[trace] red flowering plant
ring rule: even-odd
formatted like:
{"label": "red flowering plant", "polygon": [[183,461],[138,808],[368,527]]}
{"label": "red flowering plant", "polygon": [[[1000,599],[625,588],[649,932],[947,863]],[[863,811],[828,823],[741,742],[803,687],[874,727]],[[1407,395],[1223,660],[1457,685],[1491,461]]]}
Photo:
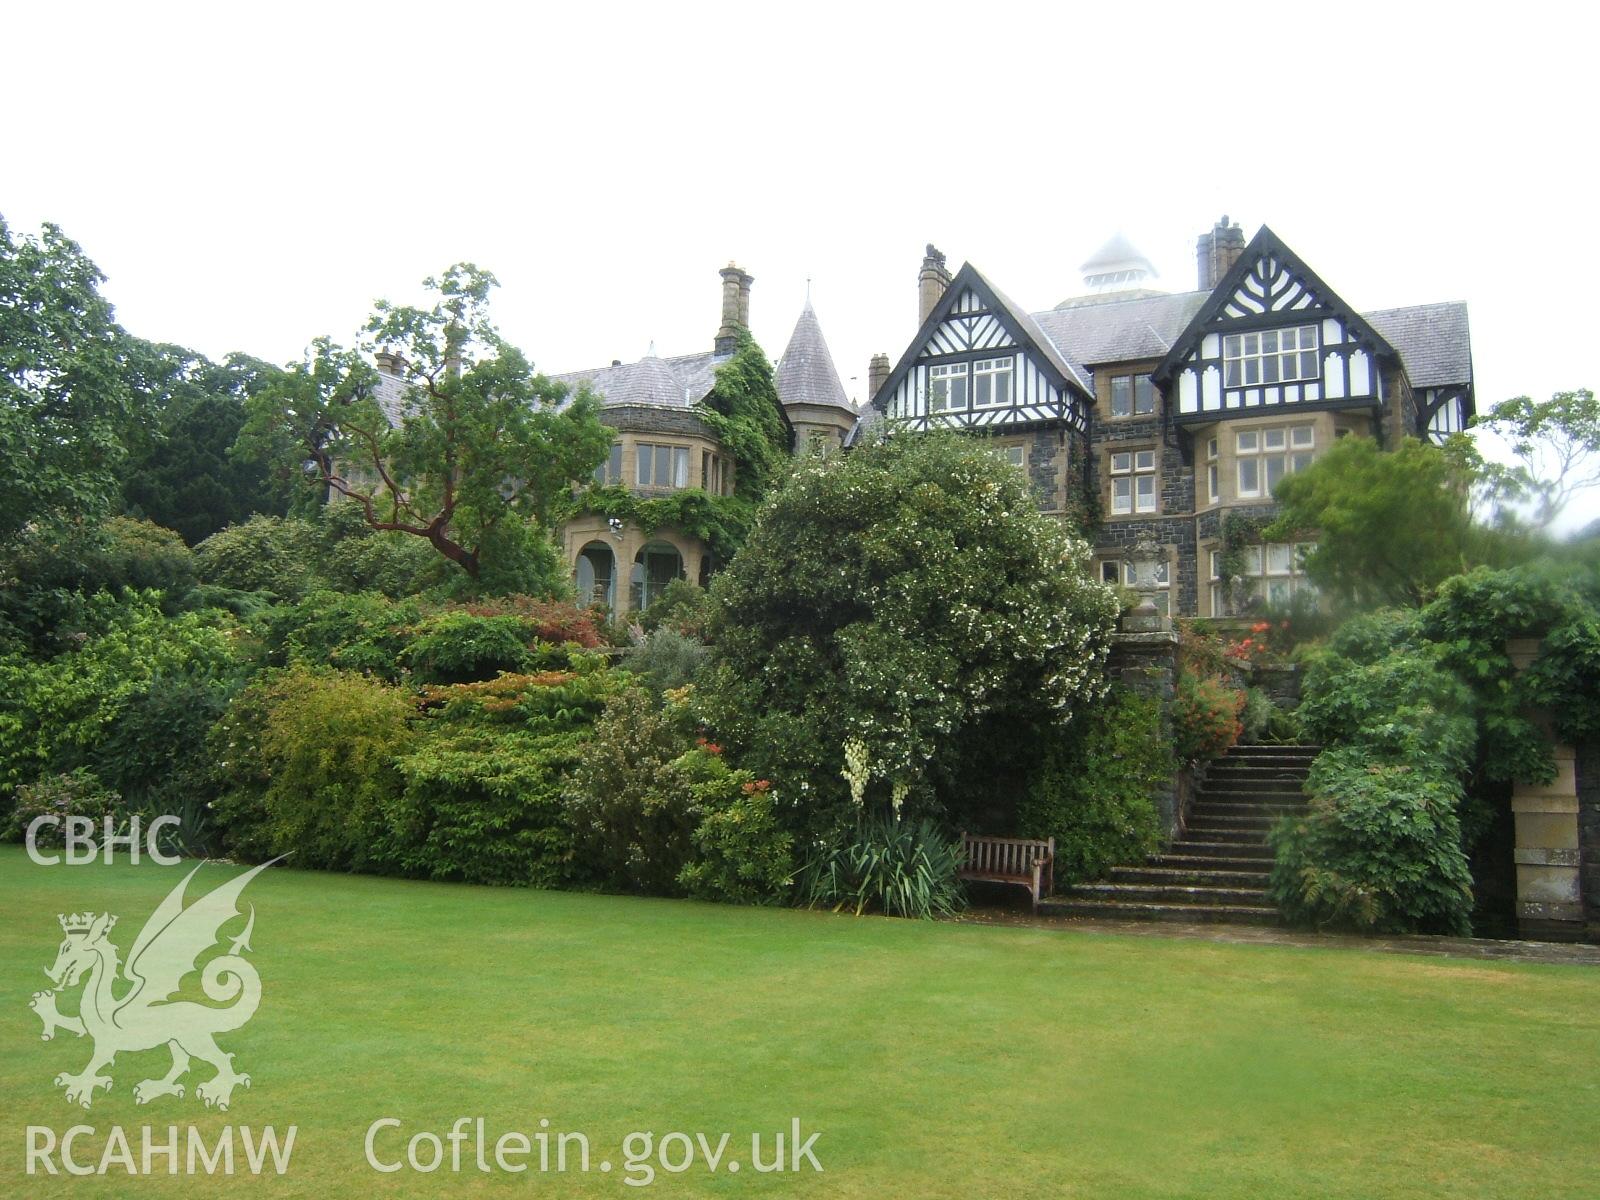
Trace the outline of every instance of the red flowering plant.
{"label": "red flowering plant", "polygon": [[1266,658],[1270,651],[1270,644],[1273,627],[1271,623],[1266,621],[1257,621],[1250,626],[1247,633],[1229,642],[1223,651],[1227,658],[1246,663],[1253,664]]}

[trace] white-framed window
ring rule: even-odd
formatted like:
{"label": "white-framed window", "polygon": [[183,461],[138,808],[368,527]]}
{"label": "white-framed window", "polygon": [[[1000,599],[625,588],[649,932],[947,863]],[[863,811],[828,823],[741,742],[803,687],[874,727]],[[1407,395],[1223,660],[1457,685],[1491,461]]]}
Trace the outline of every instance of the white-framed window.
{"label": "white-framed window", "polygon": [[1305,558],[1316,547],[1309,543],[1266,543],[1245,548],[1244,576],[1253,594],[1272,607],[1286,606],[1295,595],[1316,591],[1304,571]]}
{"label": "white-framed window", "polygon": [[998,458],[1015,467],[1022,468],[1026,466],[1026,448],[1022,445],[995,446],[992,451]]}
{"label": "white-framed window", "polygon": [[1207,551],[1208,579],[1210,602],[1210,613],[1212,617],[1222,617],[1227,615],[1227,585],[1222,573],[1223,563],[1223,550],[1214,548]]}
{"label": "white-framed window", "polygon": [[1114,418],[1152,415],[1155,410],[1155,393],[1153,383],[1148,375],[1134,376],[1116,376],[1111,379],[1110,415]]}
{"label": "white-framed window", "polygon": [[1206,457],[1207,503],[1216,504],[1220,499],[1219,476],[1219,440],[1215,437],[1208,439]]}
{"label": "white-framed window", "polygon": [[929,394],[928,411],[932,413],[967,409],[969,380],[967,363],[935,365],[929,368]]}
{"label": "white-framed window", "polygon": [[1268,497],[1285,474],[1304,469],[1313,461],[1315,446],[1315,430],[1311,424],[1242,431],[1236,433],[1238,497]]}
{"label": "white-framed window", "polygon": [[1225,385],[1230,388],[1315,379],[1319,378],[1318,329],[1315,324],[1281,329],[1229,335],[1224,338]]}
{"label": "white-framed window", "polygon": [[977,408],[988,408],[1009,406],[1012,402],[1014,357],[977,360],[972,363],[973,405]]}
{"label": "white-framed window", "polygon": [[1114,515],[1138,513],[1151,513],[1156,511],[1156,476],[1155,451],[1152,449],[1114,452],[1109,457],[1109,472],[1111,487],[1111,510]]}
{"label": "white-framed window", "polygon": [[622,460],[622,446],[620,442],[613,442],[606,461],[597,466],[593,474],[595,483],[602,486],[621,484],[623,479]]}
{"label": "white-framed window", "polygon": [[[1109,559],[1101,561],[1101,581],[1111,586],[1121,581],[1128,589],[1137,589],[1136,573],[1132,564],[1122,560]],[[1164,615],[1170,615],[1171,563],[1164,557],[1156,564],[1154,587],[1155,591],[1154,602],[1158,610]]]}
{"label": "white-framed window", "polygon": [[636,482],[639,487],[673,488],[684,488],[688,486],[689,466],[689,452],[686,447],[641,443],[637,447]]}

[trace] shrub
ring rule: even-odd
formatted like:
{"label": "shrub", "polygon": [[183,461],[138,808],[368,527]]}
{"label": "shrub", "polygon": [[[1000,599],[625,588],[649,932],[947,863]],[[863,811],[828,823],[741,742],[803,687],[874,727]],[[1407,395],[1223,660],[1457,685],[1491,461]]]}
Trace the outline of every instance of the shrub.
{"label": "shrub", "polygon": [[511,595],[455,605],[456,610],[480,617],[509,616],[522,620],[531,640],[554,646],[575,645],[583,649],[597,649],[607,644],[597,625],[595,612],[562,600],[541,599],[525,595]]}
{"label": "shrub", "polygon": [[690,639],[703,642],[706,638],[709,615],[709,599],[706,591],[688,580],[673,580],[639,617],[639,626],[648,634],[664,627]]}
{"label": "shrub", "polygon": [[453,724],[431,731],[397,763],[405,781],[404,793],[389,809],[391,846],[387,867],[405,875],[470,883],[558,887],[567,882],[572,872],[573,836],[560,798],[565,780],[580,760],[582,740],[574,734],[534,735],[520,730]]}
{"label": "shrub", "polygon": [[373,531],[356,503],[337,502],[322,506],[318,513],[319,536],[315,566],[321,585],[342,592],[372,592],[397,599],[415,595],[438,583],[444,574],[445,561],[424,538],[396,531]]}
{"label": "shrub", "polygon": [[441,683],[471,682],[488,679],[501,672],[521,672],[533,664],[528,645],[528,634],[523,620],[513,616],[475,616],[468,612],[452,611],[427,618],[416,630],[409,644],[399,656],[401,662],[412,669],[420,680]]}
{"label": "shrub", "polygon": [[1303,735],[1302,725],[1295,712],[1281,708],[1263,691],[1253,687],[1246,690],[1244,707],[1241,713],[1242,741],[1261,744],[1294,744],[1300,742]]}
{"label": "shrub", "polygon": [[781,821],[776,796],[767,780],[753,780],[748,772],[731,770],[720,757],[710,752],[683,756],[691,796],[692,858],[679,873],[678,882],[688,895],[701,899],[744,904],[764,904],[781,900],[792,887],[795,868],[791,836]]}
{"label": "shrub", "polygon": [[1396,648],[1369,662],[1342,657],[1335,648],[1358,648],[1363,652],[1381,653],[1366,638],[1367,630],[1358,630],[1356,637],[1334,640],[1327,651],[1309,657],[1299,718],[1309,738],[1324,745],[1358,744],[1370,754],[1444,775],[1461,776],[1472,764],[1476,739],[1471,694],[1443,664],[1440,648],[1426,645],[1412,649]]}
{"label": "shrub", "polygon": [[257,623],[261,630],[269,663],[282,666],[294,661],[310,666],[326,665],[348,670],[369,672],[392,682],[400,677],[400,659],[422,614],[414,601],[394,601],[375,593],[347,594],[317,590],[295,604],[278,606]]}
{"label": "shrub", "polygon": [[211,535],[195,547],[196,562],[202,581],[238,590],[267,592],[279,600],[296,601],[315,585],[316,526],[305,520],[258,515]]}
{"label": "shrub", "polygon": [[624,654],[621,661],[622,667],[645,682],[653,693],[658,695],[665,691],[680,688],[694,681],[708,660],[710,651],[702,644],[668,626],[661,626]]}
{"label": "shrub", "polygon": [[159,593],[163,612],[177,613],[195,584],[196,570],[192,553],[176,533],[150,522],[114,516],[100,522],[40,525],[26,530],[6,561],[0,597],[0,627],[5,627],[33,654],[50,655],[69,645],[84,597],[103,592],[117,594],[126,589]]}
{"label": "shrub", "polygon": [[[1546,736],[1525,716],[1527,708],[1537,704],[1550,712],[1556,735],[1573,744],[1600,734],[1600,689],[1594,686],[1596,668],[1600,666],[1600,605],[1592,591],[1600,574],[1571,565],[1537,564],[1510,570],[1480,568],[1448,580],[1421,616],[1421,634],[1444,647],[1445,661],[1475,693],[1479,705],[1480,761],[1492,779],[1543,782],[1554,776]],[[1541,650],[1530,668],[1519,676],[1505,650],[1508,637],[1543,637]]]}
{"label": "shrub", "polygon": [[1377,932],[1418,931],[1466,935],[1473,901],[1470,874],[1462,846],[1458,810],[1462,793],[1455,780],[1413,765],[1375,759],[1362,746],[1327,749],[1315,761],[1307,787],[1312,796],[1307,815],[1283,821],[1271,836],[1276,854],[1269,893],[1284,915],[1296,923]]}
{"label": "shrub", "polygon": [[[382,869],[396,851],[389,831],[404,780],[396,761],[410,744],[407,722],[415,707],[404,692],[365,675],[295,666],[259,679],[244,692],[237,720],[228,723],[229,780],[249,794],[251,777],[261,781],[258,816],[236,795],[230,809],[245,808],[242,834],[273,854],[294,852],[296,866],[342,869]],[[262,722],[257,734],[246,725],[253,708]]]}
{"label": "shrub", "polygon": [[601,885],[618,890],[670,895],[680,894],[679,874],[690,860],[695,819],[687,784],[694,774],[693,765],[678,760],[708,754],[691,746],[687,735],[668,714],[655,710],[645,692],[631,688],[611,698],[565,790],[565,801],[577,840],[579,863]]}
{"label": "shrub", "polygon": [[871,785],[879,794],[905,788],[930,810],[944,801],[938,782],[953,777],[963,735],[992,717],[1059,725],[1104,691],[1102,668],[1115,615],[1115,595],[1088,577],[1088,547],[1055,519],[1041,515],[1024,476],[966,438],[921,435],[862,446],[848,456],[804,460],[761,510],[747,544],[711,586],[713,664],[695,685],[704,718],[738,763],[806,801],[789,811],[800,843],[832,838],[855,823],[855,808],[839,774],[841,746],[854,739],[869,747]]}
{"label": "shrub", "polygon": [[192,855],[203,855],[215,848],[211,807],[216,795],[214,767],[206,747],[207,732],[226,710],[237,683],[233,678],[187,674],[158,674],[145,689],[128,697],[110,720],[96,744],[83,755],[96,775],[122,796],[125,809],[149,819],[167,814],[180,818],[177,828],[163,827],[162,836],[167,847]]}
{"label": "shrub", "polygon": [[40,816],[59,817],[57,822],[41,826],[36,832],[35,844],[42,846],[61,846],[64,841],[66,819],[70,817],[88,818],[95,824],[98,838],[106,817],[111,817],[120,832],[123,828],[126,816],[119,793],[105,786],[90,770],[79,768],[72,771],[42,776],[35,782],[18,787],[8,832],[16,841],[24,840],[29,825]]}
{"label": "shrub", "polygon": [[21,587],[39,589],[59,588],[86,593],[130,589],[160,591],[177,601],[194,585],[196,573],[193,555],[177,533],[149,521],[119,516],[92,523],[42,525],[29,529],[14,549],[11,569]]}
{"label": "shrub", "polygon": [[82,610],[87,630],[77,648],[42,663],[14,657],[0,658],[0,787],[30,781],[42,771],[80,764],[99,747],[109,728],[132,698],[148,692],[159,678],[224,679],[235,669],[233,629],[214,613],[162,615],[159,596],[153,593],[99,594],[84,599]]}
{"label": "shrub", "polygon": [[966,904],[958,876],[962,860],[961,846],[941,831],[931,820],[903,820],[897,816],[870,816],[861,822],[853,839],[825,850],[807,865],[800,879],[800,894],[805,904],[841,911],[847,909],[858,915],[870,909],[892,916],[927,919],[957,913]]}
{"label": "shrub", "polygon": [[620,689],[621,678],[605,669],[600,656],[575,656],[572,670],[539,672],[532,674],[502,674],[491,680],[461,684],[425,687],[420,700],[430,715],[444,721],[500,724],[535,733],[564,733],[586,731],[597,721],[609,699]]}
{"label": "shrub", "polygon": [[1237,742],[1243,728],[1239,718],[1245,702],[1244,692],[1230,686],[1219,676],[1201,677],[1187,671],[1180,671],[1177,680],[1173,715],[1175,748],[1179,758],[1184,762],[1220,757]]}
{"label": "shrub", "polygon": [[1172,778],[1174,766],[1156,700],[1116,689],[1105,704],[1080,715],[1062,738],[1055,741],[1026,789],[1018,809],[1018,831],[1023,837],[1056,838],[1055,876],[1058,884],[1097,878],[1115,864],[1140,861],[1158,848],[1163,834],[1152,797],[1154,790]]}

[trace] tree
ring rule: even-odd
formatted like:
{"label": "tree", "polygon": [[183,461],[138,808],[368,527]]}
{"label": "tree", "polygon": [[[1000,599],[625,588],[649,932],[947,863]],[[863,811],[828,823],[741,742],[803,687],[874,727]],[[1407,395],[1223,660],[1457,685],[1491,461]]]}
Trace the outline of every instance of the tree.
{"label": "tree", "polygon": [[1474,428],[1484,429],[1506,440],[1518,461],[1514,466],[1500,467],[1505,489],[1512,497],[1532,501],[1531,523],[1536,529],[1545,530],[1556,520],[1576,490],[1600,484],[1600,403],[1590,389],[1554,393],[1549,401],[1535,402],[1525,395],[1498,403],[1486,416],[1474,420]]}
{"label": "tree", "polygon": [[841,776],[847,743],[854,744],[864,796],[934,811],[951,802],[974,736],[1008,737],[1021,746],[1037,729],[1057,728],[1104,689],[1101,670],[1117,608],[1112,592],[1088,577],[1088,548],[1060,522],[1040,514],[1026,479],[975,441],[951,435],[909,435],[801,464],[762,509],[745,547],[712,584],[712,665],[695,685],[712,735],[744,766],[800,802],[793,818],[806,846],[850,822],[856,809]]}
{"label": "tree", "polygon": [[282,515],[287,509],[288,490],[270,480],[263,463],[229,454],[246,420],[246,399],[265,390],[283,375],[282,369],[242,354],[233,354],[220,364],[184,347],[129,338],[133,385],[146,397],[151,413],[150,434],[131,445],[122,487],[123,509],[176,531],[192,546],[227,526],[257,514]]}
{"label": "tree", "polygon": [[495,277],[471,264],[459,264],[424,284],[437,298],[430,308],[380,303],[366,326],[362,351],[389,350],[402,356],[405,385],[397,406],[380,403],[379,376],[360,353],[319,338],[305,361],[292,367],[282,382],[253,399],[240,446],[291,471],[305,468],[328,492],[357,504],[373,530],[398,531],[422,538],[475,582],[496,552],[509,553],[525,540],[517,527],[525,520],[546,535],[570,503],[573,481],[587,478],[609,451],[612,434],[598,420],[599,404],[585,389],[570,398],[564,386],[536,373],[522,352],[503,338],[489,320],[488,303]]}
{"label": "tree", "polygon": [[135,414],[136,398],[122,371],[126,337],[114,320],[112,307],[97,291],[105,276],[53,223],[44,225],[40,236],[14,236],[0,216],[0,546],[11,542],[31,523],[52,518],[98,516],[110,508],[117,493],[117,471],[124,457],[123,435]]}
{"label": "tree", "polygon": [[1308,468],[1285,477],[1274,491],[1280,514],[1262,533],[1268,541],[1316,541],[1306,563],[1307,573],[1322,591],[1361,604],[1418,604],[1427,600],[1445,579],[1482,562],[1503,563],[1514,554],[1515,540],[1472,523],[1471,508],[1478,477],[1474,455],[1406,438],[1394,451],[1383,452],[1372,439],[1352,437],[1339,441]]}

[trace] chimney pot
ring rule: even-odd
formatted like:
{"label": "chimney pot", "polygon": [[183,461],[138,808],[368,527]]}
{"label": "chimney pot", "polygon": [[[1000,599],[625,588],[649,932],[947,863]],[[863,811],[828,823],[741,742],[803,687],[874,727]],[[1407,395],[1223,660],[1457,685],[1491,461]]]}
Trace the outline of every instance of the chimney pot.
{"label": "chimney pot", "polygon": [[872,356],[869,363],[868,376],[868,403],[874,400],[887,381],[891,372],[890,361],[886,353],[877,353]]}
{"label": "chimney pot", "polygon": [[731,262],[719,272],[723,282],[722,301],[722,323],[716,334],[714,345],[716,355],[731,355],[737,347],[739,331],[748,329],[749,313],[749,295],[753,277]]}
{"label": "chimney pot", "polygon": [[930,242],[926,247],[918,279],[919,326],[925,322],[942,297],[952,278],[946,266],[946,257]]}
{"label": "chimney pot", "polygon": [[1225,213],[1212,229],[1200,235],[1197,242],[1198,283],[1200,290],[1209,291],[1214,289],[1242,255],[1247,243],[1242,230],[1237,223],[1231,223]]}

